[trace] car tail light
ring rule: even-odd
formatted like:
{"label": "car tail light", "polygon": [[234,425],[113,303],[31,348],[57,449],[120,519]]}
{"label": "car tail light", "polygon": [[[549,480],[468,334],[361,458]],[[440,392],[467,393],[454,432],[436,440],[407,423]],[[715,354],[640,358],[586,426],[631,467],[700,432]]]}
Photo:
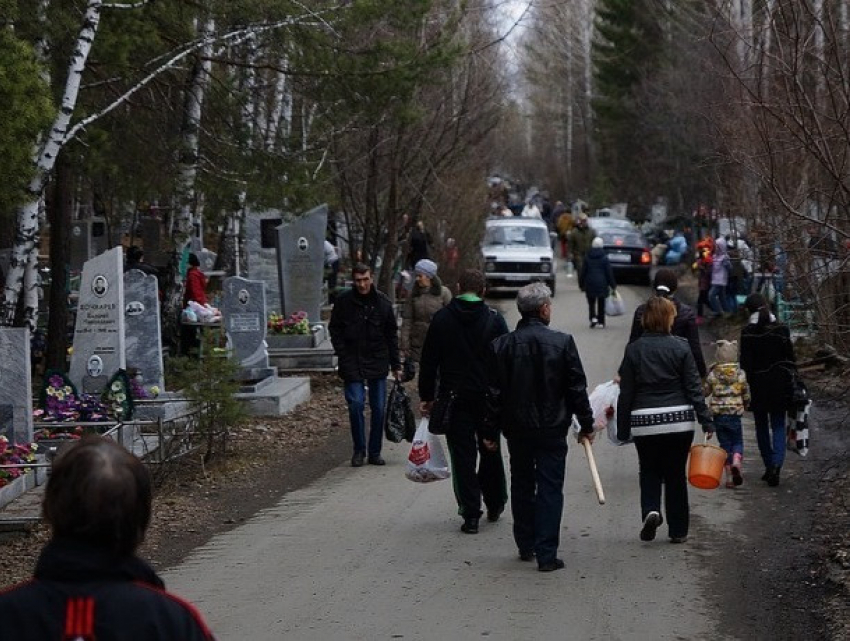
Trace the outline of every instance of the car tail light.
{"label": "car tail light", "polygon": [[651,254],[647,251],[643,251],[640,260],[641,264],[651,264],[652,260]]}

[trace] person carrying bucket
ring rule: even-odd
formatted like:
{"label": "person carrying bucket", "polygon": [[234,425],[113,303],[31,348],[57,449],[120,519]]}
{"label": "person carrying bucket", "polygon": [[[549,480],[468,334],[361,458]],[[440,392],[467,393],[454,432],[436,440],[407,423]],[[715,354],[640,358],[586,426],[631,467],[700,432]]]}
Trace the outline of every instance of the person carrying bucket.
{"label": "person carrying bucket", "polygon": [[677,544],[687,541],[689,526],[689,511],[686,466],[697,420],[709,439],[714,431],[712,418],[705,401],[696,363],[687,342],[670,334],[677,309],[668,298],[658,296],[648,299],[641,320],[644,331],[640,338],[628,345],[619,369],[620,391],[617,407],[617,439],[624,443],[633,437],[638,455],[642,522],[641,541],[654,541],[657,528],[665,522],[661,515],[662,484],[665,492],[664,500],[670,541]]}
{"label": "person carrying bucket", "polygon": [[727,489],[742,485],[743,481],[741,466],[743,458],[743,437],[741,417],[745,409],[749,406],[750,396],[746,375],[738,364],[737,341],[718,340],[716,344],[716,362],[711,368],[705,381],[705,390],[706,400],[713,417],[719,443],[728,456],[725,465]]}

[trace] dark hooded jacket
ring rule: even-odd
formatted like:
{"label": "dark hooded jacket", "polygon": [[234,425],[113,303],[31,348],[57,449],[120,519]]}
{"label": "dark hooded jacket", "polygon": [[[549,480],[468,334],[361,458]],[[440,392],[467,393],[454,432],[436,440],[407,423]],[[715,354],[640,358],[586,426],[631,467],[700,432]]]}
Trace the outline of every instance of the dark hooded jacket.
{"label": "dark hooded jacket", "polygon": [[422,401],[433,401],[437,395],[437,382],[439,374],[439,388],[440,392],[453,391],[462,402],[483,403],[488,390],[487,359],[489,344],[497,337],[507,333],[507,324],[501,315],[482,301],[471,301],[455,298],[446,306],[435,313],[428,328],[422,350],[420,366],[419,394]]}
{"label": "dark hooded jacket", "polygon": [[341,378],[347,382],[385,378],[390,368],[397,370],[400,366],[396,318],[392,305],[387,297],[373,286],[367,295],[360,295],[355,288],[345,291],[336,297],[329,325],[331,341],[338,358],[338,371]]}
{"label": "dark hooded jacket", "polygon": [[579,277],[579,287],[589,296],[599,298],[607,297],[609,289],[616,289],[616,283],[610,262],[603,248],[593,247],[586,253]]}
{"label": "dark hooded jacket", "polygon": [[201,641],[212,640],[213,636],[193,606],[166,592],[162,581],[144,561],[134,556],[116,556],[87,544],[73,541],[53,540],[45,546],[38,561],[33,579],[0,593],[0,640],[39,641],[73,638],[102,641],[153,641],[162,640]]}
{"label": "dark hooded jacket", "polygon": [[[700,377],[704,379],[707,374],[707,369],[700,342],[699,331],[696,321],[696,313],[692,307],[679,301],[674,296],[668,299],[674,303],[677,312],[673,324],[671,334],[685,339],[689,346],[692,354]],[[642,317],[644,313],[646,305],[642,303],[635,311],[628,344],[633,343],[643,335]]]}
{"label": "dark hooded jacket", "polygon": [[796,367],[794,349],[790,334],[789,327],[774,321],[767,323],[749,323],[741,330],[740,349],[740,367],[745,371],[751,394],[750,410],[756,412],[785,412],[793,406],[793,390]]}
{"label": "dark hooded jacket", "polygon": [[550,329],[540,318],[533,317],[520,320],[515,331],[493,342],[489,371],[491,391],[490,422],[495,423],[508,438],[555,435],[567,435],[574,414],[584,433],[592,432],[593,415],[588,399],[586,378],[575,342],[571,335]]}

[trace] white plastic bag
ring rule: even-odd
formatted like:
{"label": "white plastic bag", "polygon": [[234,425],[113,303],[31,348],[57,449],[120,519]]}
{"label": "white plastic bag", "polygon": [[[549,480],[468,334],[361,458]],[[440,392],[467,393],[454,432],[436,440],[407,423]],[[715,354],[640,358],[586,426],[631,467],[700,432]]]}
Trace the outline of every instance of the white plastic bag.
{"label": "white plastic bag", "polygon": [[619,293],[615,290],[612,294],[607,297],[605,303],[605,312],[607,316],[617,316],[625,314],[625,306],[622,298]]}
{"label": "white plastic bag", "polygon": [[599,430],[605,429],[609,440],[616,445],[623,445],[627,443],[617,439],[617,418],[616,413],[617,403],[620,391],[619,385],[612,380],[599,385],[588,395],[594,419],[594,429]]}
{"label": "white plastic bag", "polygon": [[420,421],[415,433],[411,449],[408,457],[407,468],[405,475],[409,480],[420,483],[426,483],[449,478],[450,474],[449,467],[438,436],[431,434],[428,429],[428,418],[423,417]]}

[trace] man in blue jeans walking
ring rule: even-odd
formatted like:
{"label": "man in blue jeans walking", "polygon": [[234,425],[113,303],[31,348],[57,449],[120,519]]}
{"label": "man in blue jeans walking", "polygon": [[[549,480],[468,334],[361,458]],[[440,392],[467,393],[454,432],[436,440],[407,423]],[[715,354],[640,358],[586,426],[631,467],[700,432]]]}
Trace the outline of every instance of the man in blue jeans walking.
{"label": "man in blue jeans walking", "polygon": [[[329,326],[332,344],[338,358],[338,372],[344,383],[345,400],[348,406],[353,444],[352,467],[360,467],[367,461],[373,465],[384,465],[385,461],[381,456],[383,437],[383,422],[387,374],[391,367],[397,379],[401,373],[396,320],[392,305],[388,298],[374,287],[370,267],[359,262],[352,268],[354,287],[336,297]],[[369,436],[367,444],[364,414],[367,390],[371,416]]]}

